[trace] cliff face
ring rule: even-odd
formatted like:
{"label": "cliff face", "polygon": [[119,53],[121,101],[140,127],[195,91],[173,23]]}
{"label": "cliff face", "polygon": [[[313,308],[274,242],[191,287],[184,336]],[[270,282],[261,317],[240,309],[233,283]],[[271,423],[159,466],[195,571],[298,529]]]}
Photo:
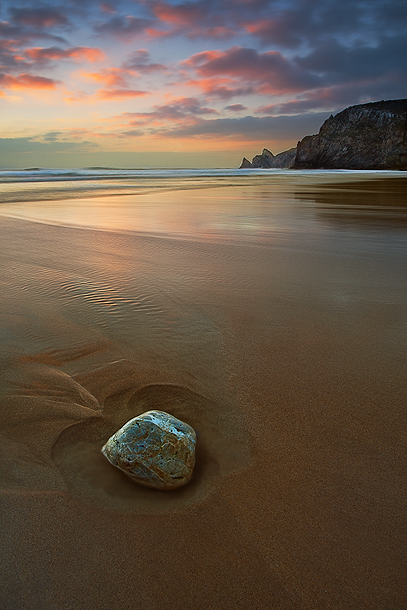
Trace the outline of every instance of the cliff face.
{"label": "cliff face", "polygon": [[356,169],[407,170],[407,99],[376,102],[358,105],[350,107],[326,120],[317,135],[307,136],[298,143],[296,156],[293,165],[294,169]]}
{"label": "cliff face", "polygon": [[240,167],[240,169],[251,168],[260,168],[264,169],[275,168],[287,168],[291,166],[294,161],[296,153],[296,148],[292,148],[276,155],[275,155],[266,149],[263,149],[262,154],[254,156],[251,163],[244,157]]}

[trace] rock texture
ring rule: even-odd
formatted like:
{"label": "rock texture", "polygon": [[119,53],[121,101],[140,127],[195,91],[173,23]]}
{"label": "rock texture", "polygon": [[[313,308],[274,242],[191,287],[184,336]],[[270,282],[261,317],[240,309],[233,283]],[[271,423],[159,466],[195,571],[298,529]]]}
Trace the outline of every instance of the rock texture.
{"label": "rock texture", "polygon": [[245,157],[244,157],[241,164],[239,169],[247,169],[253,167],[251,162]]}
{"label": "rock texture", "polygon": [[118,468],[135,481],[147,486],[164,490],[170,490],[187,484],[191,479],[195,462],[196,434],[192,427],[163,411],[149,411],[130,420],[109,439],[102,449],[102,452],[112,465]]}
{"label": "rock texture", "polygon": [[317,135],[307,136],[300,141],[297,146],[297,153],[293,167],[297,169],[352,169],[407,170],[407,99],[383,101],[352,106],[329,118],[325,121]]}
{"label": "rock texture", "polygon": [[293,162],[296,154],[296,148],[292,148],[279,154],[275,155],[265,148],[263,150],[261,155],[256,155],[251,162],[244,158],[239,169],[250,168],[261,168],[265,169],[274,168],[290,168]]}

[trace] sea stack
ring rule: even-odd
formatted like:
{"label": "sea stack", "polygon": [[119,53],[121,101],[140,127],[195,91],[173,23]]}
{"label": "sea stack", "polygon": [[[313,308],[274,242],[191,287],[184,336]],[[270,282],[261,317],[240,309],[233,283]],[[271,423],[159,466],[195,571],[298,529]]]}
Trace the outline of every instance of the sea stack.
{"label": "sea stack", "polygon": [[296,154],[296,148],[292,148],[275,155],[267,149],[265,147],[261,154],[254,156],[251,162],[245,157],[243,159],[239,169],[256,168],[266,169],[275,168],[290,168],[293,162]]}

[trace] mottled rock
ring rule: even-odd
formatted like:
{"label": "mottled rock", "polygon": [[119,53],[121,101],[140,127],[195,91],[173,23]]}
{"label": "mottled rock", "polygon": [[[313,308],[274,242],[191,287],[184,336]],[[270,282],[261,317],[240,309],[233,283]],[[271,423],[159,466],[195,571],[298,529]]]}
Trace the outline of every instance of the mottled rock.
{"label": "mottled rock", "polygon": [[381,170],[407,170],[407,99],[399,99],[362,104],[349,107],[334,116],[330,116],[323,124],[318,134],[304,137],[297,145],[297,153],[293,167],[297,169],[358,169]]}
{"label": "mottled rock", "polygon": [[195,462],[196,434],[192,427],[169,414],[165,412],[152,410],[144,413],[130,420],[111,437],[102,448],[102,452],[112,465],[116,467],[138,483],[151,487],[164,490],[170,490],[187,484],[191,479]]}

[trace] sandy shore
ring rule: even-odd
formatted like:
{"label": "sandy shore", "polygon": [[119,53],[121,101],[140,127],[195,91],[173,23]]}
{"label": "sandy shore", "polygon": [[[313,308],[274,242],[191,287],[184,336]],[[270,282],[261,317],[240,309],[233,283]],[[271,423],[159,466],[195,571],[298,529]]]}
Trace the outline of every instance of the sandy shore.
{"label": "sandy shore", "polygon": [[[360,232],[360,243],[339,220],[331,237],[312,242],[282,240],[268,244],[178,240],[54,226],[0,217],[1,268],[2,390],[0,418],[1,578],[0,607],[5,610],[243,609],[402,609],[406,607],[406,449],[407,277],[404,233],[385,228],[377,234]],[[105,439],[125,421],[149,408],[161,408],[190,423],[198,432],[197,468],[192,483],[170,494],[137,487],[109,465],[99,451]]]}

